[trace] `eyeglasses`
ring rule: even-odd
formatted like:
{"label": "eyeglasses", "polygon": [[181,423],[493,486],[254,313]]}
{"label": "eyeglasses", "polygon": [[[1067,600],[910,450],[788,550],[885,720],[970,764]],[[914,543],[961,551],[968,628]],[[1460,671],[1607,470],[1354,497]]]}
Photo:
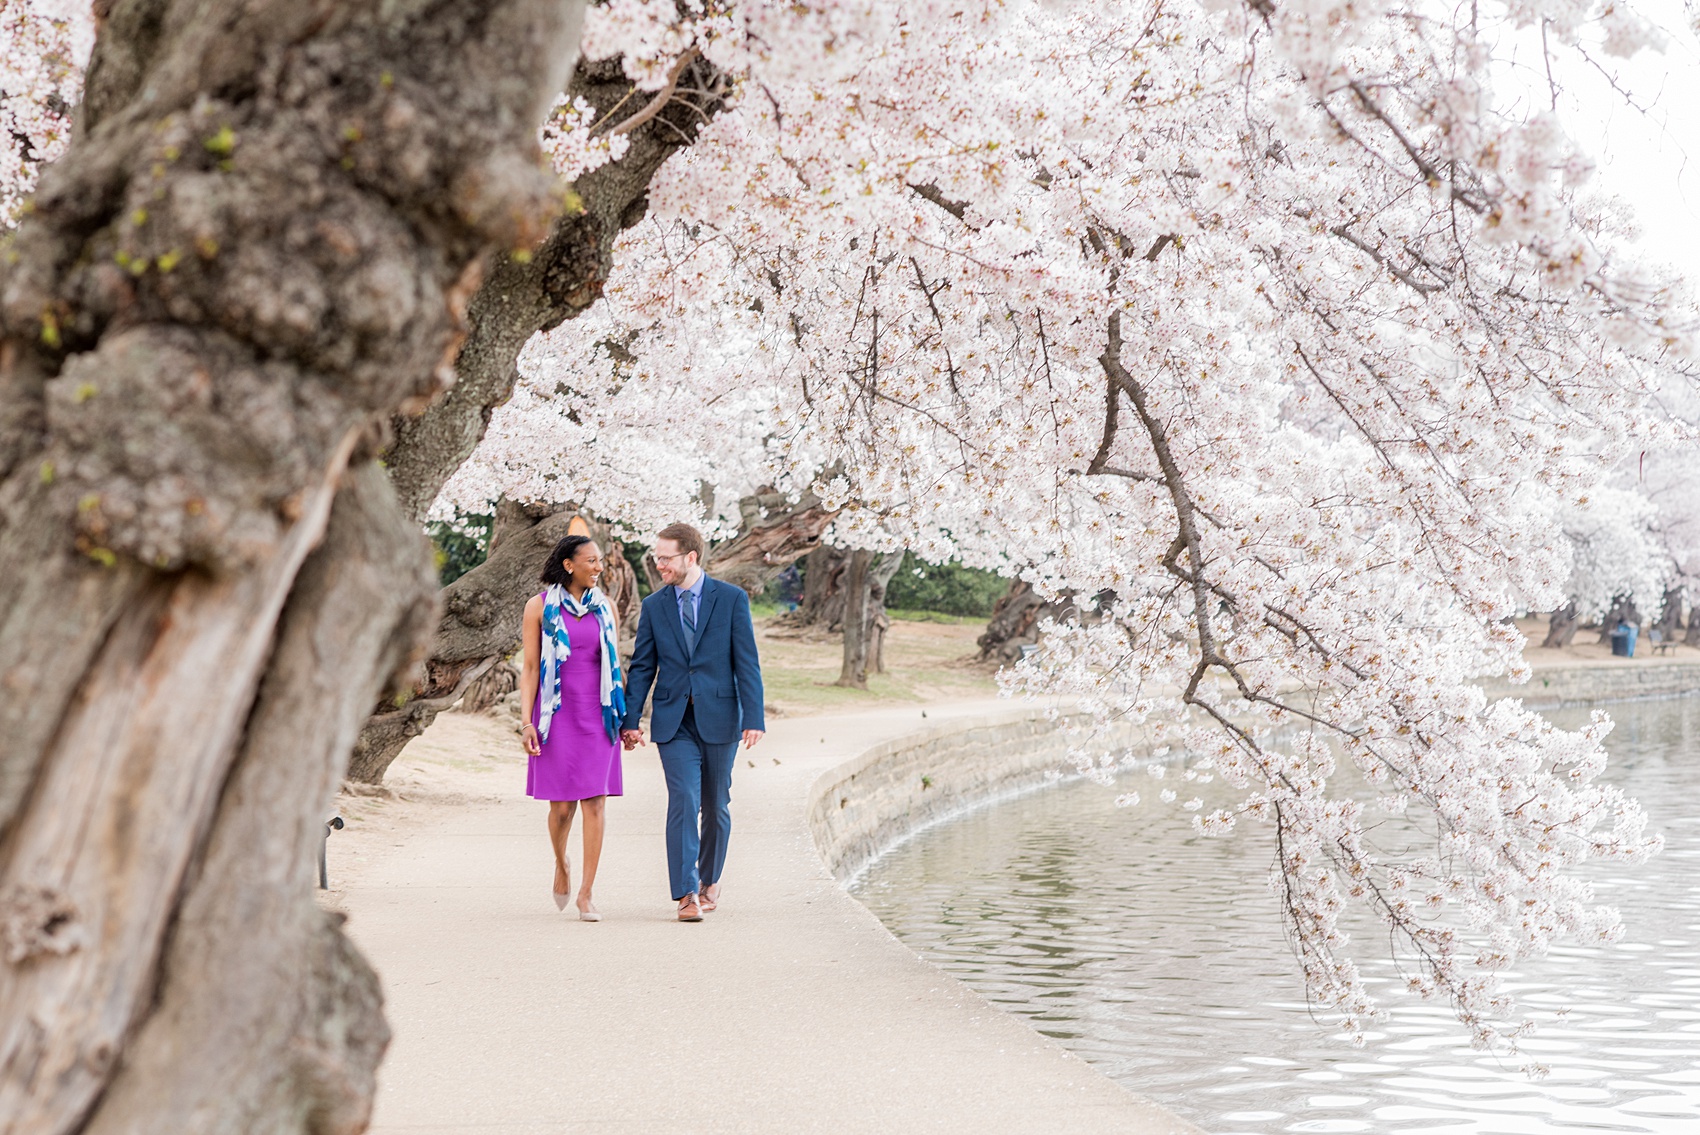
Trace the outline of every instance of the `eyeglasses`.
{"label": "eyeglasses", "polygon": [[665,561],[680,559],[693,553],[687,552],[682,552],[670,555],[660,555],[652,554],[652,558],[656,560],[658,564]]}

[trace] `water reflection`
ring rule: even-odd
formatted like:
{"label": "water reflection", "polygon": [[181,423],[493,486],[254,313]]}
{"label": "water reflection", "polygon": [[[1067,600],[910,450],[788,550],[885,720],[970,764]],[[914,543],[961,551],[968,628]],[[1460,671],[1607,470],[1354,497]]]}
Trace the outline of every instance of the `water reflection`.
{"label": "water reflection", "polygon": [[[1628,933],[1616,946],[1564,947],[1522,967],[1506,985],[1542,1028],[1524,1043],[1524,1056],[1551,1067],[1547,1079],[1533,1082],[1513,1063],[1472,1051],[1446,1007],[1404,997],[1391,965],[1364,958],[1365,975],[1394,1012],[1360,1050],[1309,1017],[1295,963],[1275,927],[1276,909],[1266,882],[1273,849],[1256,826],[1225,840],[1194,836],[1189,813],[1151,801],[1127,810],[1113,807],[1114,792],[1080,782],[995,806],[924,833],[877,862],[855,892],[895,933],[922,954],[1133,1088],[1222,1135],[1274,1132],[1406,1132],[1517,1135],[1573,1131],[1700,1133],[1700,698],[1617,706],[1610,779],[1640,799],[1667,842],[1665,853],[1644,867],[1607,866],[1595,872],[1599,899],[1622,908]],[[1198,787],[1207,809],[1231,802],[1232,790],[1217,784]],[[1554,717],[1573,726],[1586,715],[1567,711]]]}

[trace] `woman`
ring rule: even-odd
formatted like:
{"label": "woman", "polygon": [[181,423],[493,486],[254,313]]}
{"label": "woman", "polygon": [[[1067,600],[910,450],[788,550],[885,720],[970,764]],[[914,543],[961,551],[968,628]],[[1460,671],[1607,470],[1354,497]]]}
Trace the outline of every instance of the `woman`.
{"label": "woman", "polygon": [[556,864],[552,893],[558,909],[565,911],[572,889],[566,847],[573,819],[583,805],[583,874],[576,902],[580,919],[593,923],[602,920],[591,898],[604,834],[605,797],[622,795],[622,770],[617,733],[625,708],[612,606],[595,585],[604,568],[600,550],[588,536],[568,535],[557,544],[540,576],[547,589],[526,604],[523,625],[524,662],[521,682],[524,749],[529,756],[528,796],[550,801],[548,827]]}

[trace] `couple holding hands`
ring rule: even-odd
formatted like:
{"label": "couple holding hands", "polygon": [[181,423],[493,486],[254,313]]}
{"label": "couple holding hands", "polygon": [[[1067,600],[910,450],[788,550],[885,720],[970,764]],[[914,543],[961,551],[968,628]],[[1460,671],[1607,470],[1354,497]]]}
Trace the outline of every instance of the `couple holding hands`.
{"label": "couple holding hands", "polygon": [[643,601],[629,672],[622,674],[613,608],[596,584],[604,568],[601,551],[587,535],[568,535],[557,544],[541,574],[546,589],[526,604],[523,623],[523,667],[520,682],[524,748],[529,756],[527,795],[549,801],[548,829],[555,856],[554,900],[563,911],[572,895],[567,839],[582,804],[582,873],[576,904],[581,920],[601,921],[591,895],[604,833],[606,797],[622,795],[621,751],[642,746],[641,716],[653,690],[652,736],[658,747],[668,793],[665,848],[678,921],[695,922],[716,908],[730,831],[730,784],[739,739],[752,748],[764,733],[763,687],[748,597],[742,588],[712,579],[703,572],[704,540],[696,528],[677,522],[660,530],[652,553],[664,585]]}

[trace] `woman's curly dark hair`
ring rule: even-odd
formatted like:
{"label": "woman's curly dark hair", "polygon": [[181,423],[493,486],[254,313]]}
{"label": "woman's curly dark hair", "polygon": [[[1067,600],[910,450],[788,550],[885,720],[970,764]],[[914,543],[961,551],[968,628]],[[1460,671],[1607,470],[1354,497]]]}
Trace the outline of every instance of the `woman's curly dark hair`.
{"label": "woman's curly dark hair", "polygon": [[547,585],[567,585],[569,576],[563,565],[565,561],[573,559],[580,548],[593,542],[589,536],[575,534],[566,536],[557,543],[543,569],[540,576],[541,581]]}

